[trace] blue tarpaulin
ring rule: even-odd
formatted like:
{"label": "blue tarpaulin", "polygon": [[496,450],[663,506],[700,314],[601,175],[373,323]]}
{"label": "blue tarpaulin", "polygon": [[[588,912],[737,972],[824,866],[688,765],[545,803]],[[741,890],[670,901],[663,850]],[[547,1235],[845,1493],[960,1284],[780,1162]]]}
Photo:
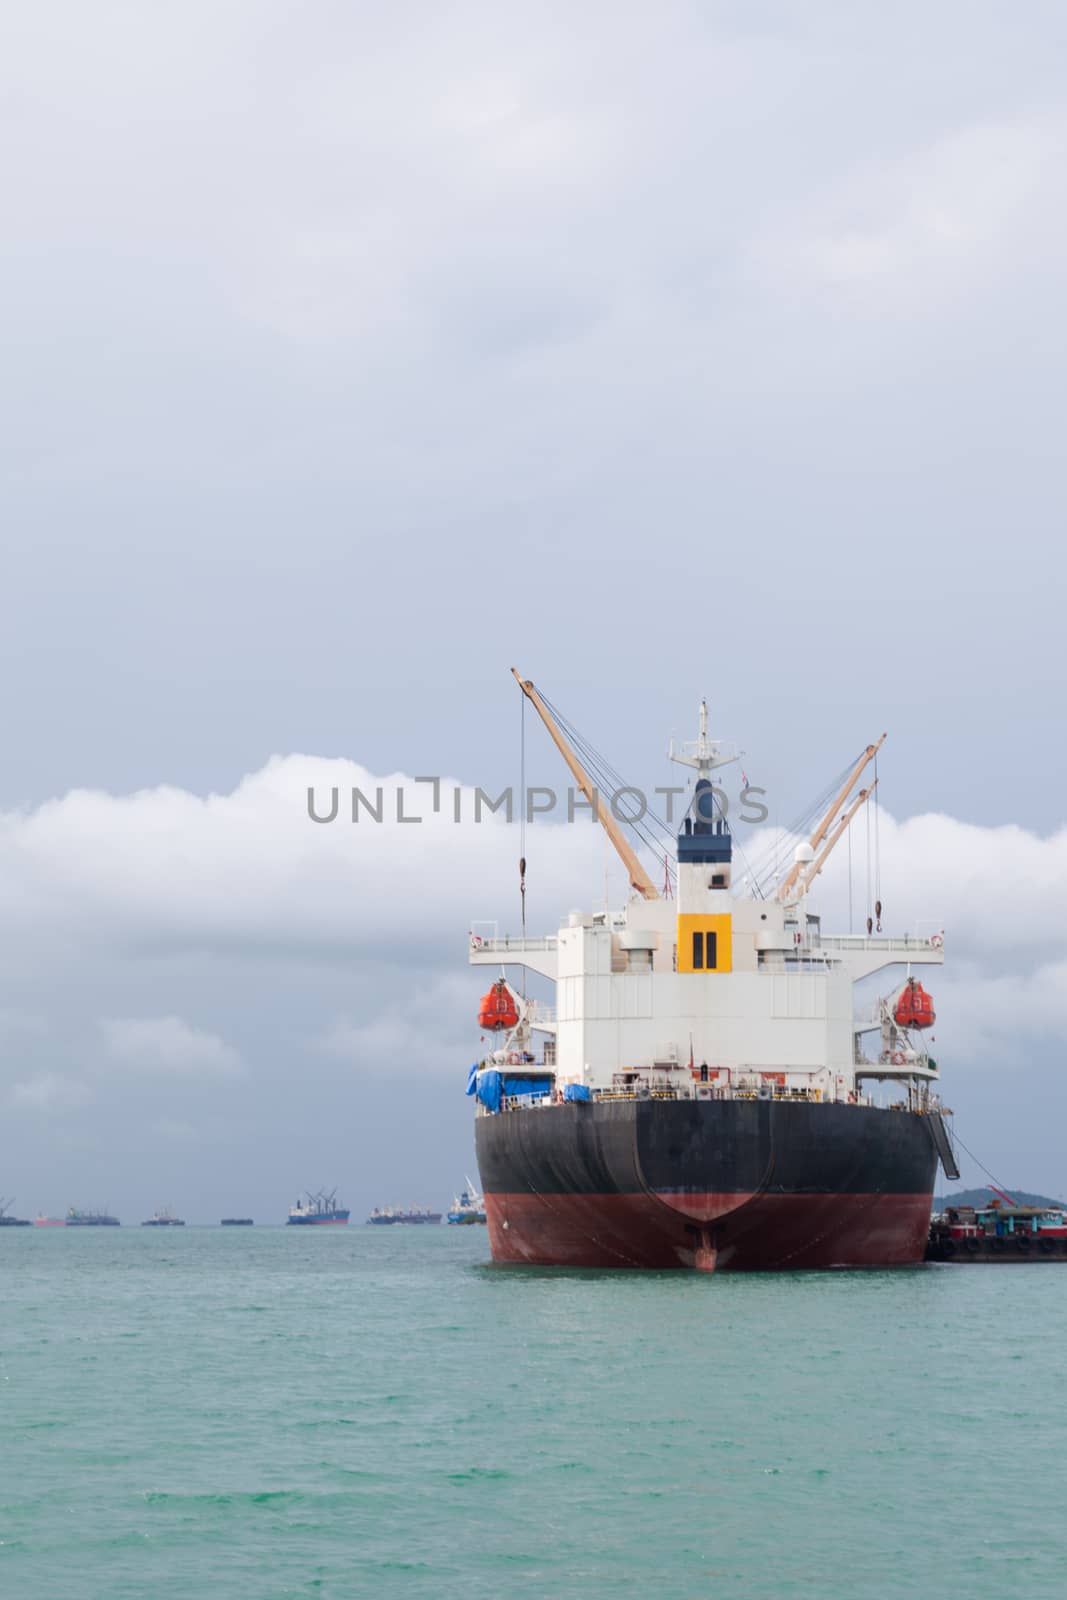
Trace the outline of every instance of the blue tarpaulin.
{"label": "blue tarpaulin", "polygon": [[478,1071],[476,1085],[477,1098],[491,1113],[499,1112],[502,1098],[502,1074],[494,1068]]}
{"label": "blue tarpaulin", "polygon": [[503,1093],[508,1096],[547,1095],[551,1093],[552,1085],[552,1078],[548,1076],[535,1078],[515,1076],[509,1074],[504,1077]]}
{"label": "blue tarpaulin", "polygon": [[563,1095],[564,1101],[578,1101],[585,1102],[591,1100],[591,1092],[589,1086],[582,1084],[569,1084],[564,1087]]}
{"label": "blue tarpaulin", "polygon": [[477,1078],[479,1070],[479,1065],[476,1061],[470,1068],[465,1092],[469,1096],[475,1096],[477,1085]]}

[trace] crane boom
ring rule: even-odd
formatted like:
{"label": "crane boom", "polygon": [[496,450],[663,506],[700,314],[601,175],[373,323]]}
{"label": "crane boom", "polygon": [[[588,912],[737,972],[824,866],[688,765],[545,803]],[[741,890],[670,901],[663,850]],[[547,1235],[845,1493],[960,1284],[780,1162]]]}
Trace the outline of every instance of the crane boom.
{"label": "crane boom", "polygon": [[531,702],[541,718],[585,798],[594,809],[595,815],[607,833],[628,873],[631,886],[646,900],[660,899],[660,893],[639,860],[610,811],[605,808],[597,790],[547,708],[532,681],[523,679],[513,666],[512,672],[523,693]]}
{"label": "crane boom", "polygon": [[[884,731],[875,744],[868,745],[850,772],[809,841],[813,850],[818,848],[828,831],[838,810],[845,800],[857,780],[885,741],[887,735]],[[778,888],[777,898],[783,901],[787,899],[804,866],[804,862],[795,862]]]}
{"label": "crane boom", "polygon": [[802,892],[806,893],[822,870],[826,861],[862,803],[870,798],[877,786],[877,778],[868,788],[860,791],[833,831],[822,851],[809,868],[802,884]]}

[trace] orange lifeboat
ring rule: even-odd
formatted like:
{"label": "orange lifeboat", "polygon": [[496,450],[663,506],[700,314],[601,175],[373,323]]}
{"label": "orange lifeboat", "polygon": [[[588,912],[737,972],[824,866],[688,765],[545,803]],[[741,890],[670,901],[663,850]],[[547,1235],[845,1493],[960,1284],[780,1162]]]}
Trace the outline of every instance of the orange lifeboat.
{"label": "orange lifeboat", "polygon": [[519,1017],[517,1008],[505,980],[501,977],[481,999],[478,1015],[478,1022],[481,1029],[493,1032],[512,1029],[517,1025]]}
{"label": "orange lifeboat", "polygon": [[917,980],[913,978],[907,981],[898,996],[894,1012],[894,1020],[898,1026],[906,1028],[924,1029],[932,1026],[936,1018],[932,998]]}

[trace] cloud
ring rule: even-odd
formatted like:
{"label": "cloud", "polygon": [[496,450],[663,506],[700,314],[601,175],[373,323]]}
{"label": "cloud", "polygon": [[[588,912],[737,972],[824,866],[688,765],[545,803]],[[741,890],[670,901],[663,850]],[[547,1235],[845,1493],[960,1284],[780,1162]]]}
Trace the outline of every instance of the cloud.
{"label": "cloud", "polygon": [[[274,759],[226,793],[201,796],[166,786],[121,797],[80,789],[29,812],[0,815],[0,880],[6,884],[5,937],[15,955],[21,941],[105,944],[142,958],[176,949],[240,951],[251,958],[274,954],[334,955],[425,947],[453,940],[458,953],[469,922],[517,901],[516,830],[486,810],[475,825],[475,788],[461,785],[461,824],[453,823],[453,782],[442,779],[440,811],[434,815],[430,788],[403,774],[376,776],[354,762],[293,755]],[[573,827],[548,828],[530,875],[532,891],[549,903],[572,893],[567,884],[585,880],[604,850],[599,832],[586,821]],[[375,823],[361,806],[359,822],[351,822],[354,787],[375,803],[380,788],[383,821]],[[331,792],[338,791],[338,819],[326,826],[308,819],[308,788],[314,789],[318,815],[329,815]],[[398,822],[397,788],[403,788],[403,814],[419,823]]]}
{"label": "cloud", "polygon": [[151,1122],[150,1132],[160,1139],[181,1144],[199,1144],[204,1139],[204,1131],[183,1120],[164,1117]]}
{"label": "cloud", "polygon": [[44,1034],[46,1030],[46,1024],[43,1018],[32,1013],[12,1008],[0,1008],[0,1040]]}
{"label": "cloud", "polygon": [[1020,1046],[1029,1051],[1049,1044],[1058,1045],[1061,1055],[1067,1052],[1067,957],[1025,973],[983,973],[971,967],[958,974],[949,971],[937,976],[938,1016],[950,1018],[953,1054],[959,1061],[987,1063],[1014,1073],[1025,1063]]}
{"label": "cloud", "polygon": [[1019,227],[1040,216],[1045,204],[1050,218],[1059,215],[1051,201],[1067,141],[1062,123],[1037,120],[1010,125],[980,125],[954,131],[923,148],[855,173],[823,207],[836,215],[785,253],[785,261],[802,265],[831,284],[848,287],[870,284],[881,294],[913,296],[918,285],[959,291],[958,272],[964,263],[969,277],[1000,259],[1013,264]]}
{"label": "cloud", "polygon": [[215,1034],[195,1027],[175,1015],[152,1018],[123,1018],[103,1019],[100,1024],[109,1059],[120,1066],[149,1074],[200,1075],[232,1077],[245,1070],[238,1052]]}
{"label": "cloud", "polygon": [[[869,833],[862,809],[852,823],[853,927],[859,933],[876,897],[883,902],[883,928],[888,933],[926,934],[943,930],[947,964],[970,963],[988,973],[1030,973],[1037,965],[1067,957],[1067,936],[1058,911],[1067,889],[1067,827],[1045,836],[1012,824],[987,828],[934,812],[899,820],[881,808],[876,825],[872,808]],[[842,837],[810,896],[810,909],[822,913],[825,931],[848,930],[849,853],[847,839]],[[757,839],[750,852],[758,872],[761,851],[765,856],[772,845],[769,836],[766,845]],[[789,862],[795,840],[783,841],[778,858]]]}
{"label": "cloud", "polygon": [[[346,762],[292,755],[274,759],[223,794],[203,796],[165,786],[120,797],[81,790],[37,808],[0,817],[0,875],[11,887],[0,922],[0,949],[13,1001],[39,1000],[40,973],[68,999],[45,1033],[27,1033],[19,1072],[8,1072],[10,1107],[51,1118],[80,1104],[97,1144],[86,1147],[79,1182],[99,1183],[92,1150],[129,1139],[130,1084],[137,1080],[143,1125],[174,1158],[210,1139],[221,1151],[245,1139],[250,1167],[261,1162],[264,1204],[277,1169],[339,1160],[312,1108],[328,1103],[369,1130],[394,1106],[389,1082],[415,1063],[426,1088],[420,1162],[448,1167],[450,1150],[433,1143],[439,1123],[453,1147],[465,1150],[464,1068],[479,1050],[475,1008],[487,974],[466,967],[466,935],[472,921],[495,918],[502,932],[516,930],[518,830],[498,815],[473,824],[473,788],[459,785],[462,823],[452,822],[452,784],[443,784],[438,814],[428,786]],[[966,1115],[994,1081],[990,1068],[1010,1067],[1016,1081],[1040,1084],[1067,1047],[1067,939],[1057,910],[1067,892],[1067,829],[1045,837],[1017,826],[983,827],[938,813],[897,820],[884,810],[868,832],[861,812],[853,826],[853,927],[862,929],[868,895],[881,892],[885,932],[945,930],[946,967],[924,973],[938,1012],[935,1047],[951,1102]],[[601,831],[582,819],[573,825],[540,821],[527,830],[529,927],[551,933],[569,908],[601,898],[606,851]],[[842,840],[809,900],[828,932],[848,930],[848,849]],[[239,1082],[253,1047],[259,1085],[238,1123],[217,1124],[219,1086]],[[351,786],[383,795],[383,823],[351,822]],[[338,788],[338,819],[326,825],[308,820],[308,784],[325,811]],[[1009,1134],[969,1126],[968,1141],[996,1150]],[[769,829],[750,830],[745,854],[774,848]],[[310,1100],[293,1078],[293,1060],[320,1087]],[[625,900],[625,874],[613,867],[610,899]],[[393,797],[400,784],[406,814],[423,822],[398,823]],[[89,1087],[70,1080],[68,1062],[81,1058]],[[96,1055],[85,1016],[99,1014]],[[886,973],[874,980],[884,994],[900,976]],[[367,1148],[368,1173],[386,1164]],[[239,1055],[235,1038],[254,1041]]]}
{"label": "cloud", "polygon": [[84,1105],[90,1097],[89,1091],[84,1084],[53,1072],[43,1072],[28,1079],[16,1082],[11,1086],[10,1099],[14,1106],[45,1112],[74,1110]]}
{"label": "cloud", "polygon": [[328,1054],[363,1071],[394,1072],[405,1062],[418,1061],[422,1071],[450,1074],[455,1079],[458,1065],[469,1058],[475,1047],[475,1003],[470,975],[463,973],[422,982],[405,996],[402,991],[377,1013],[356,1022],[348,1016],[339,1017],[318,1039],[318,1047]]}
{"label": "cloud", "polygon": [[[121,797],[80,790],[28,812],[0,814],[0,878],[8,887],[0,940],[9,967],[24,959],[38,965],[45,949],[74,966],[86,947],[148,966],[185,954],[228,954],[253,964],[263,959],[344,960],[359,954],[363,979],[377,962],[401,974],[407,961],[413,976],[427,969],[465,969],[465,934],[473,921],[496,918],[503,932],[517,923],[517,829],[487,812],[474,824],[474,787],[442,780],[438,813],[429,786],[401,773],[380,776],[353,762],[295,755],[273,759],[226,794],[201,796],[166,786]],[[868,841],[862,812],[853,824],[853,922],[858,930],[867,914],[867,881],[883,901],[886,931],[944,932],[949,961],[975,963],[983,972],[1027,972],[1067,956],[1059,908],[1067,894],[1067,828],[1045,837],[1015,825],[984,827],[932,812],[899,821],[883,809]],[[561,913],[582,900],[582,886],[602,888],[606,846],[599,830],[580,814],[575,824],[542,821],[528,829],[528,917],[537,931],[553,930]],[[140,1053],[161,1066],[199,1064],[202,1070],[233,1068],[230,1047],[172,1015],[104,1024],[112,1056]],[[848,926],[848,849],[842,839],[810,898],[828,926]],[[383,821],[350,820],[353,787],[375,802],[380,789]],[[749,833],[744,850],[753,861],[773,847],[769,828]],[[320,815],[328,815],[332,790],[338,794],[338,818],[327,825],[308,819],[309,787]],[[427,1017],[446,1013],[455,996],[448,987],[436,989]],[[611,898],[625,899],[625,874],[612,863]],[[403,795],[403,814],[420,822],[397,821],[397,792]],[[456,794],[462,821],[452,821]]]}
{"label": "cloud", "polygon": [[[99,1017],[199,1019],[285,1087],[301,1059],[364,1105],[380,1087],[345,1066],[463,1036],[466,1019],[410,1000],[447,970],[479,993],[463,957],[470,918],[517,926],[515,829],[308,824],[305,786],[385,782],[360,766],[268,750],[355,750],[371,768],[416,761],[414,742],[468,776],[517,764],[510,644],[626,771],[642,762],[690,698],[711,687],[724,717],[806,787],[821,750],[850,749],[869,712],[900,734],[900,815],[922,803],[967,816],[1058,822],[1060,638],[1064,212],[1057,189],[1065,126],[1054,7],[926,7],[920,49],[908,16],[864,7],[671,6],[656,16],[621,6],[423,8],[417,29],[394,7],[126,7],[120,28],[73,0],[14,8],[0,71],[8,235],[3,428],[8,539],[0,646],[16,694],[4,730],[7,816],[0,818],[0,1002],[48,1020],[6,1046],[4,1082],[78,1073]],[[1062,846],[1052,837],[966,827],[949,817],[883,821],[883,891],[889,927],[943,921],[949,961],[936,990],[946,1029],[977,1026],[987,979],[1005,991],[1061,961]],[[602,895],[604,845],[597,832],[537,825],[528,840],[530,926]],[[218,1078],[147,1070],[136,1087],[85,1062],[104,1148],[116,1149],[153,1096],[200,1128]],[[1014,798],[975,778],[973,752],[1020,758]],[[837,926],[848,920],[842,849],[816,898]],[[803,616],[804,644],[765,646],[760,620]],[[249,1161],[272,1183],[279,1159],[257,1131]],[[44,1171],[55,1135],[44,1119],[26,1170]],[[334,1053],[309,1047],[337,1017]],[[276,1098],[263,1113],[292,1133]],[[1020,991],[1044,1016],[1044,989]]]}

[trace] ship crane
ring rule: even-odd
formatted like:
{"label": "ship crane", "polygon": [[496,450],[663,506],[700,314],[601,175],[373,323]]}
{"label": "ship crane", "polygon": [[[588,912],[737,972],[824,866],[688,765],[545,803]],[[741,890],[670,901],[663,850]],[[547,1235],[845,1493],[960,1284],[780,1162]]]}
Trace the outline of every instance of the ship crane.
{"label": "ship crane", "polygon": [[[777,890],[778,901],[785,903],[794,903],[801,898],[821,870],[830,853],[863,800],[867,799],[877,786],[877,778],[868,790],[862,792],[839,823],[825,849],[816,857],[816,853],[827,837],[840,809],[846,802],[855,784],[885,741],[887,735],[884,731],[875,743],[869,744],[856,762],[808,841],[808,848],[799,846],[796,859]],[[798,889],[797,885],[802,873],[806,873],[804,881]]]}
{"label": "ship crane", "polygon": [[837,843],[846,830],[862,804],[867,801],[877,788],[878,780],[876,779],[869,787],[860,791],[831,833],[823,849],[809,867],[801,887],[801,894],[806,894],[818,876]]}
{"label": "ship crane", "polygon": [[630,845],[609,809],[605,807],[597,789],[542,699],[532,681],[523,679],[516,668],[512,667],[512,672],[523,693],[535,708],[573,776],[576,783],[604,829],[627,870],[632,888],[645,900],[659,900],[661,894]]}

